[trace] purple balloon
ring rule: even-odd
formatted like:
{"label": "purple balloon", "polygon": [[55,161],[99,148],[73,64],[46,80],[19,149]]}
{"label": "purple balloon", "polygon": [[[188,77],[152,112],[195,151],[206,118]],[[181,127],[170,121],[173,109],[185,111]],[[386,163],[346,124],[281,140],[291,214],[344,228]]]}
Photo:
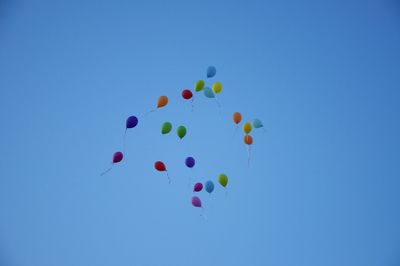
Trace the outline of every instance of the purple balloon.
{"label": "purple balloon", "polygon": [[203,188],[203,184],[199,182],[195,184],[194,187],[193,191],[198,192],[200,192]]}
{"label": "purple balloon", "polygon": [[138,123],[138,118],[135,116],[130,116],[126,121],[126,126],[127,130],[129,128],[134,128]]}
{"label": "purple balloon", "polygon": [[195,159],[192,157],[187,157],[185,161],[186,166],[190,168],[194,167],[195,163]]}
{"label": "purple balloon", "polygon": [[200,207],[202,206],[200,198],[196,197],[198,196],[193,196],[192,199],[192,205],[195,207]]}

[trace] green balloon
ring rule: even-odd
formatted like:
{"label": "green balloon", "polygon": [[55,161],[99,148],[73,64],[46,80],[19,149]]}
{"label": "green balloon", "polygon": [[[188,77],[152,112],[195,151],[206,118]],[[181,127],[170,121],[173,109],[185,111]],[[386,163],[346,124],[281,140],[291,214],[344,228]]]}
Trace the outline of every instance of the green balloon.
{"label": "green balloon", "polygon": [[195,91],[198,92],[204,89],[205,83],[203,80],[198,80],[196,83],[195,87]]}
{"label": "green balloon", "polygon": [[166,122],[164,123],[163,124],[161,130],[162,134],[166,134],[170,132],[172,129],[172,124],[170,122]]}
{"label": "green balloon", "polygon": [[218,180],[220,184],[224,187],[226,187],[228,183],[228,177],[224,174],[220,174]]}
{"label": "green balloon", "polygon": [[183,126],[179,126],[177,129],[177,134],[180,138],[181,139],[186,135],[187,131],[185,127]]}

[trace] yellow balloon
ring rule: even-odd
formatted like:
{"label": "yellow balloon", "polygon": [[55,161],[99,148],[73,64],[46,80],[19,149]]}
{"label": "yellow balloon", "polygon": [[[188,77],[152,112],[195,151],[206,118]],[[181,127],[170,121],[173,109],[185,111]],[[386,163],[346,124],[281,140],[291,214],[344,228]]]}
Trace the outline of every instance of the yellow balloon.
{"label": "yellow balloon", "polygon": [[246,122],[243,126],[243,131],[247,134],[249,134],[252,130],[252,126],[250,122]]}
{"label": "yellow balloon", "polygon": [[222,84],[220,82],[216,82],[212,85],[212,89],[216,95],[217,94],[220,93],[222,90]]}

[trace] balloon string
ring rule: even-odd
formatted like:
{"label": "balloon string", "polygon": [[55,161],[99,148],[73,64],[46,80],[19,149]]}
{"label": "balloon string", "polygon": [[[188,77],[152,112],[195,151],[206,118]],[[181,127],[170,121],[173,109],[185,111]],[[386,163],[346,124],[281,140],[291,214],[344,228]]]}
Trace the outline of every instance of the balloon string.
{"label": "balloon string", "polygon": [[219,108],[221,108],[221,106],[219,102],[216,97],[214,98]]}
{"label": "balloon string", "polygon": [[237,125],[236,124],[235,130],[232,137],[233,138],[236,136],[239,126]]}
{"label": "balloon string", "polygon": [[156,109],[152,109],[154,110],[151,110],[145,113],[144,116],[146,116],[151,113],[156,111]]}
{"label": "balloon string", "polygon": [[251,153],[251,145],[249,145],[248,148],[248,168],[250,168]]}
{"label": "balloon string", "polygon": [[203,219],[204,218],[205,221],[207,221],[207,216],[205,215],[205,211],[204,207],[201,206],[202,211],[200,215]]}
{"label": "balloon string", "polygon": [[169,184],[171,184],[171,180],[169,176],[167,169],[166,172],[168,178]]}
{"label": "balloon string", "polygon": [[191,112],[195,111],[194,110],[194,106],[193,102],[194,104],[194,99],[192,96],[191,105]]}
{"label": "balloon string", "polygon": [[125,153],[126,139],[127,128],[126,128],[124,133],[123,142],[123,152]]}
{"label": "balloon string", "polygon": [[102,176],[109,172],[112,168],[112,164],[111,167],[110,167],[106,170],[100,174]]}

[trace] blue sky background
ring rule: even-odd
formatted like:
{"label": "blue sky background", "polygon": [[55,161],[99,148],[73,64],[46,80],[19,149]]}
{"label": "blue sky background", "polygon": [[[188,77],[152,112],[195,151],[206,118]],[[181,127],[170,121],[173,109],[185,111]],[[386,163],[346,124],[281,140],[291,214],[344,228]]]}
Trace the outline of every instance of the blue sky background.
{"label": "blue sky background", "polygon": [[[400,265],[400,160],[400,105],[400,5],[395,1],[119,1],[20,1],[2,0],[0,4],[0,118],[1,122],[0,199],[0,266],[34,266],[141,265],[145,266],[216,265],[317,265]],[[219,97],[222,109],[201,94],[195,94],[195,112],[180,97],[181,89],[193,87],[196,80],[204,78],[207,65],[217,66],[217,76],[209,82],[219,80],[225,85]],[[255,131],[251,167],[247,168],[247,153],[240,133],[233,138],[234,126],[230,118],[234,111],[241,111],[245,120],[257,117],[264,122],[267,132]],[[231,179],[226,194],[218,185],[212,197],[200,192],[207,220],[200,216],[201,211],[190,205],[189,177],[200,181],[215,180],[222,171]],[[128,131],[124,161],[105,176],[98,176],[109,164],[114,151],[121,149],[125,120],[130,114],[139,116],[139,127]],[[187,126],[188,134],[181,142],[175,134],[160,136],[160,124],[166,120]],[[144,113],[153,108],[159,95],[169,95],[170,105],[145,117]],[[153,162],[163,159],[173,180],[170,186],[164,174],[154,171]],[[195,169],[185,169],[184,158],[191,155],[198,160]]]}

